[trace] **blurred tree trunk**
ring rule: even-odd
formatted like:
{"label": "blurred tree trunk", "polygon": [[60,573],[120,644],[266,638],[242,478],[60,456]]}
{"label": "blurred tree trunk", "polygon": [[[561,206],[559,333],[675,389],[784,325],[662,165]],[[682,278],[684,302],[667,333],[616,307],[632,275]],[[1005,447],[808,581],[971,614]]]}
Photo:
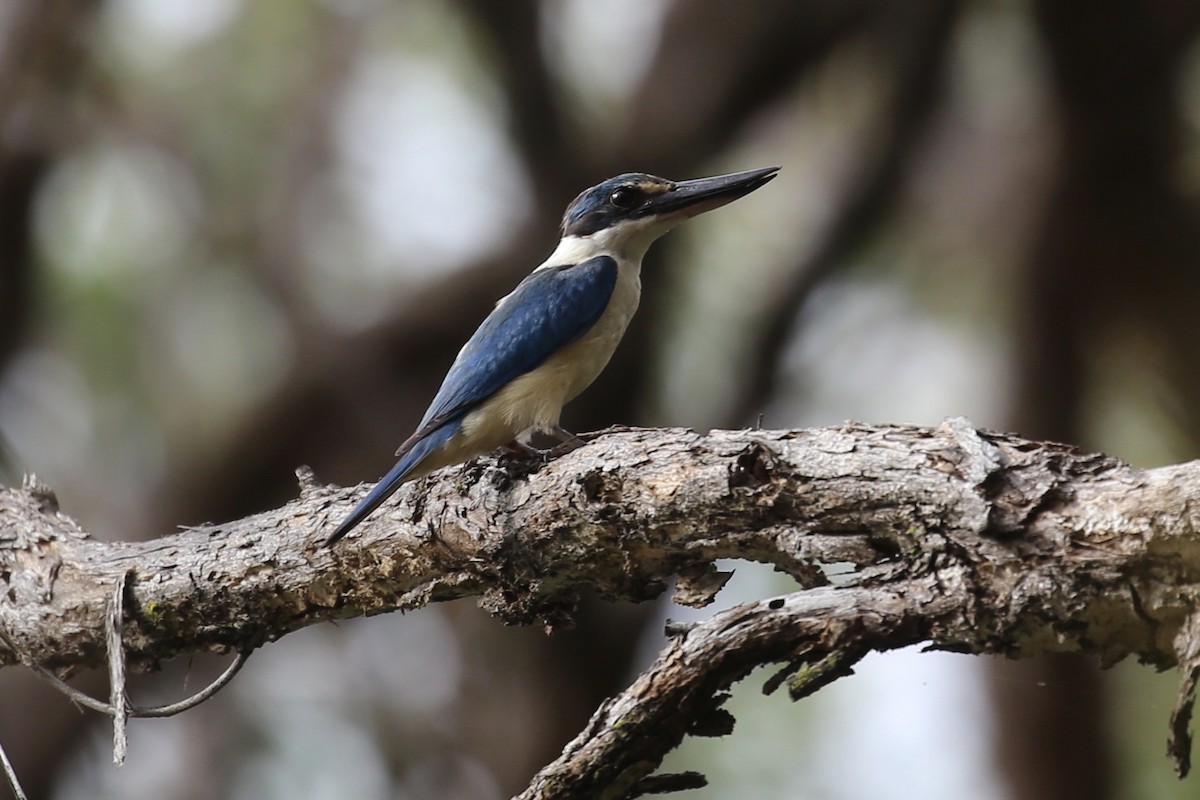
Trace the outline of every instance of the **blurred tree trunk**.
{"label": "blurred tree trunk", "polygon": [[[34,296],[36,260],[33,246],[34,200],[64,138],[72,128],[62,98],[78,80],[90,56],[85,46],[100,3],[89,0],[18,0],[8,9],[0,43],[0,187],[0,373],[4,372],[26,337],[36,304]],[[25,670],[9,670],[0,679],[0,737],[30,797],[48,798],[64,759],[73,752],[73,746],[88,729],[88,720],[60,698],[54,690]],[[0,459],[5,458],[0,438]]]}
{"label": "blurred tree trunk", "polygon": [[[1048,56],[1060,118],[1058,173],[1024,269],[1018,396],[1013,428],[1028,436],[1076,442],[1085,447],[1102,446],[1102,432],[1084,428],[1083,407],[1089,391],[1089,367],[1100,362],[1126,324],[1152,333],[1186,378],[1176,384],[1190,414],[1186,427],[1200,431],[1195,299],[1200,295],[1200,244],[1195,233],[1197,220],[1176,189],[1180,152],[1179,86],[1183,58],[1195,41],[1200,6],[1188,0],[1103,0],[1083,8],[1046,0],[1034,4],[1036,21]],[[1024,800],[1104,800],[1115,797],[1110,719],[1104,678],[1090,661],[1077,656],[1057,656],[1020,663],[994,661],[991,665],[991,691],[998,719],[997,743],[1002,772],[1009,781],[1012,797]]]}

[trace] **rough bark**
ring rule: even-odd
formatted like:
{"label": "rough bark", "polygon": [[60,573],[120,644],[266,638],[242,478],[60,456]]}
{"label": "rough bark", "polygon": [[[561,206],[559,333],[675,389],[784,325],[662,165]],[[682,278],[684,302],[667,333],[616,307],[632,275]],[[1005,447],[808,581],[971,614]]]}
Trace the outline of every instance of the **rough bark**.
{"label": "rough bark", "polygon": [[[59,669],[104,663],[105,609],[118,580],[125,579],[123,642],[132,666],[145,668],[198,649],[249,648],[318,621],[420,606],[470,595],[507,622],[564,624],[580,589],[592,586],[605,596],[640,600],[656,596],[678,575],[676,598],[699,606],[712,599],[724,581],[711,565],[718,557],[764,561],[797,578],[802,592],[738,607],[675,636],[656,664],[623,694],[600,707],[588,728],[532,784],[525,797],[617,797],[695,783],[694,775],[643,783],[686,733],[719,733],[728,727],[719,708],[723,690],[761,663],[779,662],[795,697],[836,678],[868,651],[925,642],[938,649],[1019,656],[1042,652],[1085,652],[1109,664],[1132,654],[1160,668],[1183,664],[1187,696],[1200,669],[1200,627],[1193,618],[1200,577],[1196,508],[1200,508],[1200,462],[1140,471],[1106,456],[974,429],[964,420],[950,420],[938,429],[858,425],[794,431],[621,430],[600,436],[588,446],[547,465],[478,461],[413,483],[351,538],[329,550],[318,544],[363,490],[322,486],[305,477],[300,497],[281,508],[234,522],[186,530],[153,542],[109,543],[93,540],[57,509],[51,492],[35,483],[0,494],[0,622],[25,659]],[[1173,748],[1181,770],[1187,770],[1186,702],[1176,715]],[[822,564],[855,564],[854,579],[830,586]],[[0,663],[14,664],[19,654],[0,648]]]}

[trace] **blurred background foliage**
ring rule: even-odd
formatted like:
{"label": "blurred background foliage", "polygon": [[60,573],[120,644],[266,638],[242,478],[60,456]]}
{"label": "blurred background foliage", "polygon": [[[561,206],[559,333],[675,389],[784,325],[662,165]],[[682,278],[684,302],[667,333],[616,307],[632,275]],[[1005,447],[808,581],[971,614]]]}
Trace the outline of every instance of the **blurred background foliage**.
{"label": "blurred background foliage", "polygon": [[[552,248],[561,209],[579,190],[619,171],[642,170],[679,178],[780,163],[785,170],[769,188],[669,236],[647,259],[643,308],[615,361],[564,420],[576,430],[623,424],[798,427],[858,419],[935,425],[946,416],[1104,450],[1145,466],[1195,457],[1200,434],[1200,229],[1195,201],[1200,180],[1200,5],[1191,0],[1097,0],[1084,6],[1047,0],[765,0],[756,4],[694,0],[323,0],[12,0],[0,5],[0,438],[5,481],[34,471],[56,488],[64,508],[102,538],[146,538],[272,506],[294,495],[296,465],[341,484],[375,479],[419,417],[454,353],[493,303]],[[263,649],[223,696],[177,719],[134,721],[128,765],[110,766],[107,727],[16,669],[0,673],[0,736],[33,798],[503,798],[518,790],[662,645],[661,621],[695,612],[586,602],[573,633],[506,629],[466,603],[303,631]],[[759,695],[760,679],[745,680],[730,703],[741,722],[731,739],[688,741],[669,767],[703,769],[713,781],[697,798],[1194,798],[1200,781],[1176,782],[1163,751],[1175,677],[1127,664],[1106,673],[1072,656],[1020,662],[912,652],[873,657],[855,675],[797,706]],[[209,678],[221,661],[200,656],[139,680],[138,702],[176,696]],[[722,605],[791,588],[769,572],[740,562]]]}

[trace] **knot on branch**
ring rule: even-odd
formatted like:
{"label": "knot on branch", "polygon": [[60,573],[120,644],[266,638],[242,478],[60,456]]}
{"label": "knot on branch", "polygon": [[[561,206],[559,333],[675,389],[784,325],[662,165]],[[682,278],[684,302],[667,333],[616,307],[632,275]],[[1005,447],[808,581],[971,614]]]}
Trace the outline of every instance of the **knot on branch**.
{"label": "knot on branch", "polygon": [[514,586],[502,586],[487,591],[479,600],[478,606],[508,625],[522,625],[541,624],[547,633],[574,628],[574,617],[578,607],[579,597],[576,592],[564,591],[551,594],[542,594],[535,590],[530,591]]}
{"label": "knot on branch", "polygon": [[1071,501],[1071,484],[1081,476],[1098,473],[1121,465],[1120,461],[1101,455],[1081,459],[1079,450],[1070,446],[1051,443],[1016,440],[1011,436],[976,429],[966,418],[958,417],[945,420],[940,430],[948,434],[957,446],[958,453],[942,449],[937,454],[948,461],[956,474],[975,488],[979,503],[970,504],[967,529],[1000,538],[1008,538],[1025,534],[1039,515]]}
{"label": "knot on branch", "polygon": [[736,458],[730,471],[729,482],[729,489],[746,489],[755,490],[771,484],[773,475],[777,465],[777,455],[764,440],[755,438]]}
{"label": "knot on branch", "polygon": [[59,509],[59,502],[56,494],[52,488],[35,474],[31,473],[25,476],[22,485],[22,489],[43,513],[57,513]]}

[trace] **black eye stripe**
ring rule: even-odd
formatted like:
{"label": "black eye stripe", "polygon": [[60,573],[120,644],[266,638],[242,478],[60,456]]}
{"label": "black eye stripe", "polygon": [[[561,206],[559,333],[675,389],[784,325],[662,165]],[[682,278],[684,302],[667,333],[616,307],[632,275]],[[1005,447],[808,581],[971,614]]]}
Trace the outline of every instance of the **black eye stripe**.
{"label": "black eye stripe", "polygon": [[644,173],[626,173],[604,181],[580,193],[568,206],[563,218],[561,229],[564,235],[587,236],[623,220],[650,213],[653,199],[670,190],[672,184],[664,179]]}

